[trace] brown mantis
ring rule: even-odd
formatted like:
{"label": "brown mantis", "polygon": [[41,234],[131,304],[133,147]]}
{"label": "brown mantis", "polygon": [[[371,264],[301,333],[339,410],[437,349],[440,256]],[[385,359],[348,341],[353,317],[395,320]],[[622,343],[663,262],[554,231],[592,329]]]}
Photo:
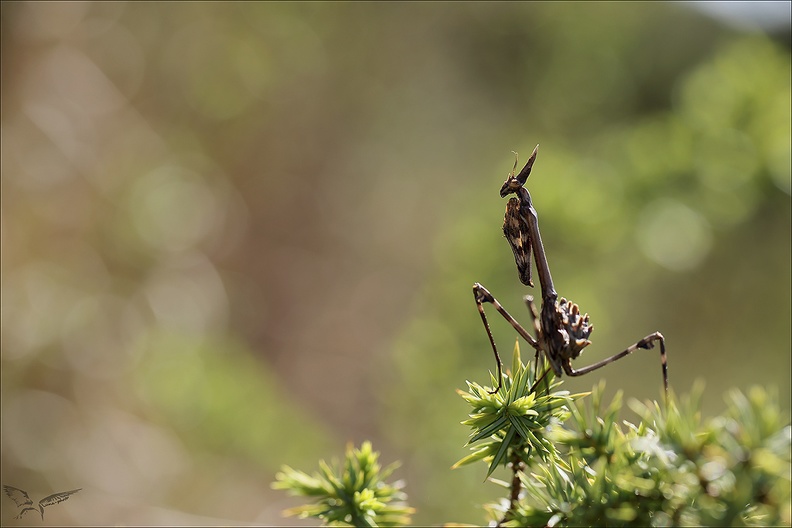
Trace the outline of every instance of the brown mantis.
{"label": "brown mantis", "polygon": [[639,349],[652,349],[659,341],[663,380],[666,397],[668,392],[667,364],[664,337],[659,331],[650,334],[615,355],[588,366],[578,369],[573,368],[572,363],[591,342],[589,337],[593,329],[588,314],[581,315],[579,307],[556,293],[539,231],[537,214],[525,185],[537,156],[538,144],[523,169],[515,176],[517,161],[500,190],[501,197],[516,194],[508,201],[504,221],[503,232],[512,249],[521,282],[528,286],[533,286],[531,271],[531,254],[533,254],[541,287],[542,300],[540,313],[537,309],[532,296],[525,297],[533,322],[536,338],[529,334],[523,326],[510,315],[488,290],[478,283],[473,285],[473,294],[496,359],[498,368],[498,386],[492,393],[497,393],[502,385],[502,363],[482,303],[490,303],[536,351],[537,357],[542,352],[551,366],[533,385],[531,393],[551,369],[560,377],[564,372],[569,376],[581,376],[605,366],[630,354]]}

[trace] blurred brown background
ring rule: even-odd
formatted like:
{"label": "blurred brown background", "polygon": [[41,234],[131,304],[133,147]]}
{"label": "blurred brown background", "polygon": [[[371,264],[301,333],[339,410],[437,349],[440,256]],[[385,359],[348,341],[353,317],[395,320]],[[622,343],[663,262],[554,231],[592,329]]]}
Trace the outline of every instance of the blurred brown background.
{"label": "blurred brown background", "polygon": [[[386,463],[399,459],[417,524],[484,521],[480,504],[500,495],[498,487],[482,483],[485,467],[448,470],[466,452],[465,403],[453,392],[468,379],[486,382],[494,363],[470,292],[481,281],[520,320],[529,321],[510,251],[500,232],[505,203],[497,193],[519,150],[522,162],[538,142],[541,149],[529,182],[557,289],[592,316],[594,343],[578,361],[580,367],[615,353],[656,329],[667,337],[671,385],[684,395],[698,378],[706,383],[705,416],[720,411],[723,391],[759,383],[776,387],[783,406],[790,407],[790,4],[756,4],[736,19],[713,18],[689,3],[2,3],[2,483],[27,490],[35,502],[56,491],[83,488],[66,502],[45,509],[45,524],[314,524],[279,516],[298,501],[268,488],[281,463],[312,471],[319,458],[341,457],[345,443],[371,439]],[[645,351],[566,385],[572,391],[588,390],[601,378],[630,398],[660,398],[661,378],[657,353]],[[508,360],[516,334],[492,311],[491,320],[503,356]],[[41,525],[37,513],[15,522],[16,506],[3,496],[1,523]]]}

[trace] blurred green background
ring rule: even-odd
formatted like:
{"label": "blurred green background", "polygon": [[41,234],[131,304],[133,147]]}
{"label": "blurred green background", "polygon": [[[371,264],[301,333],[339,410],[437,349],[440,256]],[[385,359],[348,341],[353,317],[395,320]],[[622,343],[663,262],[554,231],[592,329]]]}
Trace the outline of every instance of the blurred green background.
{"label": "blurred green background", "polygon": [[[536,143],[542,144],[529,184],[557,289],[592,315],[594,343],[575,364],[579,367],[611,355],[658,329],[667,339],[671,386],[685,394],[697,378],[706,381],[705,415],[720,411],[724,390],[756,384],[776,386],[784,408],[790,408],[790,4],[767,5],[770,25],[728,24],[683,3],[2,3],[2,483],[27,490],[35,501],[53,492],[82,487],[70,500],[46,510],[45,522],[57,524],[315,524],[279,516],[300,501],[269,489],[281,463],[312,471],[319,458],[341,457],[346,443],[371,439],[385,464],[398,459],[417,524],[485,521],[480,504],[501,495],[498,487],[483,482],[486,467],[448,468],[466,452],[465,403],[454,393],[468,378],[486,383],[494,362],[470,291],[480,281],[520,320],[530,322],[510,250],[500,233],[505,203],[497,194],[518,150],[523,162]],[[610,394],[621,388],[628,398],[659,399],[662,383],[657,352],[641,352],[590,375],[568,381],[565,388],[582,392],[604,377]],[[516,333],[490,309],[500,353],[509,359]],[[2,524],[41,524],[36,515],[13,521],[17,508],[3,496]]]}

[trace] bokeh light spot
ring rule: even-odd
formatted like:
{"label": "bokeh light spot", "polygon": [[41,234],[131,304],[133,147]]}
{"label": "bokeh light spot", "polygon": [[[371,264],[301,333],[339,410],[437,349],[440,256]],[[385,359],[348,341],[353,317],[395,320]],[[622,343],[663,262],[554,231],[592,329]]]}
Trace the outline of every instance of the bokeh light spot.
{"label": "bokeh light spot", "polygon": [[69,429],[77,420],[76,408],[72,403],[61,396],[53,393],[36,390],[21,390],[3,401],[2,426],[3,451],[9,450],[22,465],[37,471],[50,473],[63,465],[67,457],[59,449],[57,439],[65,429]]}
{"label": "bokeh light spot", "polygon": [[135,224],[140,235],[153,249],[164,251],[179,251],[187,249],[201,242],[219,222],[219,207],[213,193],[197,174],[187,169],[171,165],[165,165],[156,169],[138,181],[130,205]]}
{"label": "bokeh light spot", "polygon": [[700,214],[681,203],[673,200],[661,199],[647,206],[636,229],[637,240],[647,257],[659,264],[673,271],[684,271],[693,269],[706,257],[712,245],[712,235],[710,226]]}
{"label": "bokeh light spot", "polygon": [[224,329],[227,321],[228,313],[228,300],[222,280],[214,266],[210,261],[201,255],[189,255],[184,258],[174,262],[153,274],[145,288],[146,296],[154,313],[161,325],[175,329],[201,334]]}

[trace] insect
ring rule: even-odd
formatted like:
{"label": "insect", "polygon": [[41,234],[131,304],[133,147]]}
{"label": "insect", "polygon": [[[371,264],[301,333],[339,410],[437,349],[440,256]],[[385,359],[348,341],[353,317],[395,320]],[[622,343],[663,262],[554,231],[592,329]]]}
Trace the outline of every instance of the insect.
{"label": "insect", "polygon": [[475,301],[490,342],[497,363],[498,373],[498,386],[492,393],[497,393],[502,385],[502,363],[482,303],[490,303],[536,351],[537,357],[542,352],[551,366],[535,383],[533,390],[551,370],[559,377],[564,373],[570,376],[580,376],[601,368],[640,349],[651,349],[659,342],[663,380],[666,397],[668,392],[667,362],[664,337],[659,331],[649,334],[624,350],[610,357],[588,366],[578,369],[573,368],[572,363],[591,342],[589,337],[593,329],[588,314],[581,314],[578,305],[558,296],[554,287],[538,226],[538,216],[525,185],[537,156],[538,144],[523,169],[516,175],[517,159],[515,152],[515,165],[500,190],[500,197],[516,194],[508,201],[504,220],[503,231],[514,255],[520,280],[524,284],[532,287],[531,256],[533,252],[541,288],[541,311],[537,310],[533,297],[529,295],[524,298],[534,323],[535,338],[517,321],[512,317],[486,288],[477,282],[473,287]]}
{"label": "insect", "polygon": [[[24,507],[15,518],[20,519],[27,511],[36,511],[37,508],[33,507],[33,502],[25,491],[7,485],[3,485],[6,495],[13,500],[17,507]],[[72,495],[83,489],[82,488],[74,490],[56,493],[46,497],[39,501],[38,506],[38,510],[40,512],[42,521],[44,517],[44,508],[51,505],[57,504],[66,500]]]}

